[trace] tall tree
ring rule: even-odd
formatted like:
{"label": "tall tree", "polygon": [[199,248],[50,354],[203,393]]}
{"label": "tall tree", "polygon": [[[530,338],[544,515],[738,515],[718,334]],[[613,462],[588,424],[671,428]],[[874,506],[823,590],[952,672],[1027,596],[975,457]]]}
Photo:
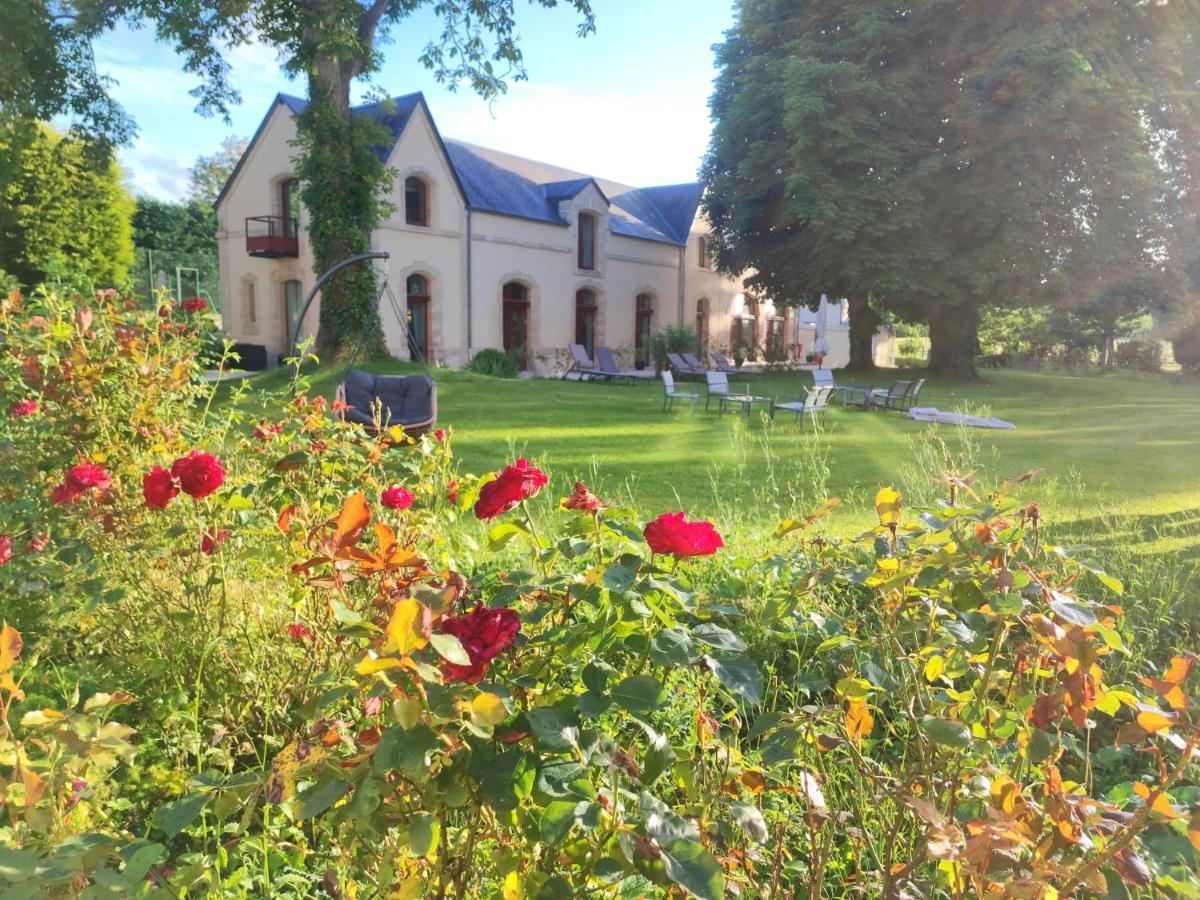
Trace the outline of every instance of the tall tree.
{"label": "tall tree", "polygon": [[[54,4],[54,22],[71,22],[69,29],[38,31],[33,37],[59,46],[96,37],[121,22],[137,26],[152,22],[160,39],[174,43],[185,60],[185,68],[201,77],[195,94],[201,113],[222,114],[239,99],[225,55],[230,48],[258,40],[278,50],[288,71],[307,78],[310,105],[298,121],[297,173],[302,181],[301,196],[308,210],[316,270],[321,271],[348,256],[370,249],[370,235],[389,207],[382,197],[390,179],[373,148],[381,138],[378,126],[349,112],[354,81],[377,71],[383,56],[380,48],[395,27],[420,7],[432,7],[443,28],[421,51],[420,60],[453,89],[464,83],[486,98],[504,92],[507,81],[524,79],[525,71],[516,33],[515,0],[232,0],[214,5],[193,0],[61,0]],[[337,355],[363,335],[367,353],[384,351],[372,275],[365,266],[345,270],[323,288],[317,344],[321,353]],[[580,35],[595,29],[589,0],[561,0],[581,15]],[[72,62],[72,66],[95,77],[90,56]],[[68,91],[53,92],[64,109],[68,106]],[[559,6],[560,0],[535,0],[543,9]],[[0,87],[0,101],[9,93]]]}
{"label": "tall tree", "polygon": [[214,204],[217,198],[248,146],[248,139],[231,134],[225,138],[216,152],[206,156],[202,155],[197,158],[190,171],[188,199],[201,201],[210,205]]}
{"label": "tall tree", "polygon": [[59,277],[76,287],[121,285],[126,279],[133,256],[130,221],[135,202],[122,183],[121,172],[111,154],[43,125],[26,123],[0,124],[0,267],[28,286]]}
{"label": "tall tree", "polygon": [[[1148,115],[1175,65],[1176,38],[1155,6],[1131,0],[1088,0],[1062,5],[1023,0],[1002,4],[973,0],[915,0],[901,8],[886,0],[745,0],[737,23],[718,52],[721,69],[713,102],[714,136],[705,167],[708,211],[718,231],[717,258],[731,266],[749,266],[790,296],[833,290],[874,300],[904,318],[930,324],[930,369],[937,374],[971,377],[981,308],[1056,302],[1162,268],[1164,240],[1178,220],[1163,201],[1170,167],[1155,149],[1171,126]],[[1200,0],[1177,0],[1195,30]]]}

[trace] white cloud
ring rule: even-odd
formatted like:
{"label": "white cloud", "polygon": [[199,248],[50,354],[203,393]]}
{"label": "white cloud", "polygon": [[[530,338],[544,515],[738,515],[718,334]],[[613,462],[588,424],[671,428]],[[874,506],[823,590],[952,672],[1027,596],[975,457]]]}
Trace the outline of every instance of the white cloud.
{"label": "white cloud", "polygon": [[694,181],[711,132],[703,97],[658,95],[650,91],[638,96],[601,92],[584,93],[545,85],[518,83],[489,109],[482,100],[462,94],[434,102],[431,109],[443,135],[637,186]]}
{"label": "white cloud", "polygon": [[189,183],[189,168],[181,164],[171,155],[162,151],[143,139],[138,139],[133,146],[119,149],[118,158],[126,177],[125,182],[134,193],[150,196],[160,200],[179,201],[185,197]]}

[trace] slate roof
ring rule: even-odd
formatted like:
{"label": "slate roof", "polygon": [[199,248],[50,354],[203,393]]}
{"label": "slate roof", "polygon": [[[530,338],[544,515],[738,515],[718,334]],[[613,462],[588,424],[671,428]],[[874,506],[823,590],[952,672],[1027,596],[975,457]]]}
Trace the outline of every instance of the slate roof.
{"label": "slate roof", "polygon": [[[701,199],[702,185],[697,182],[639,188],[456,140],[442,140],[434,123],[434,131],[445,152],[467,205],[473,210],[566,226],[570,224],[558,214],[558,202],[571,198],[593,184],[609,205],[611,230],[615,234],[679,245],[685,245]],[[424,106],[431,124],[434,120],[420,92],[352,108],[354,114],[368,116],[386,126],[391,135],[391,143],[376,148],[382,159],[386,159],[418,106]],[[278,93],[274,104],[285,104],[294,115],[308,108],[304,99]],[[218,204],[229,188],[266,123],[266,117],[218,198]]]}

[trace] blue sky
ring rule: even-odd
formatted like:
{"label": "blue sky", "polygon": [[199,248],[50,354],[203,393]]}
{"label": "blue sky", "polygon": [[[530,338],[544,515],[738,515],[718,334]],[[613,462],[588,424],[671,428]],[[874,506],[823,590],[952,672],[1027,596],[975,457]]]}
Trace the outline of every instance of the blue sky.
{"label": "blue sky", "polygon": [[[393,28],[391,43],[384,48],[386,62],[373,84],[393,94],[424,90],[442,134],[637,185],[692,181],[709,137],[707,102],[715,72],[711,47],[732,23],[732,0],[593,0],[598,32],[582,40],[574,36],[578,17],[568,9],[544,10],[517,0],[518,21],[529,81],[511,85],[508,94],[488,105],[465,89],[452,94],[418,63],[419,52],[437,31],[437,20],[426,10]],[[231,123],[197,115],[189,91],[197,81],[185,72],[173,48],[156,42],[150,30],[121,30],[96,45],[97,66],[117,82],[111,91],[136,120],[140,135],[118,154],[133,190],[165,199],[180,199],[186,191],[187,171],[198,155],[212,153],[227,134],[252,135],[277,91],[304,95],[305,84],[287,80],[272,49],[258,43],[236,48],[227,54],[244,101],[231,111]]]}

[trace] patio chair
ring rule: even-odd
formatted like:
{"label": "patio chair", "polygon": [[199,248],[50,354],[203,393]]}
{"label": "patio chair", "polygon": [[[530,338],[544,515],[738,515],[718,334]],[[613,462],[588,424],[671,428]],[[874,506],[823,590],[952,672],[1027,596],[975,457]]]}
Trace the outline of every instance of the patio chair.
{"label": "patio chair", "polygon": [[699,373],[707,372],[707,368],[703,362],[693,353],[682,353],[680,355],[684,361],[686,363]]}
{"label": "patio chair", "polygon": [[712,351],[709,355],[718,371],[728,375],[751,375],[762,374],[761,370],[751,369],[739,368],[730,363],[723,353]]}
{"label": "patio chair", "polygon": [[604,346],[596,346],[596,357],[599,371],[597,376],[609,380],[617,378],[622,378],[632,384],[641,381],[646,381],[654,378],[654,373],[650,371],[640,370],[631,371],[619,369],[611,348]]}
{"label": "patio chair", "polygon": [[813,383],[815,387],[827,387],[836,388],[834,381],[834,376],[832,370],[820,368],[816,368],[812,370]]}
{"label": "patio chair", "polygon": [[777,410],[784,410],[795,412],[797,420],[803,430],[805,418],[814,418],[818,415],[824,413],[828,407],[828,403],[834,392],[834,386],[815,386],[808,389],[805,398],[800,401],[792,401],[780,403],[773,400],[770,409],[770,417],[773,421]]}
{"label": "patio chair", "polygon": [[707,371],[706,375],[707,393],[705,400],[705,409],[708,410],[712,399],[717,397],[719,405],[719,414],[723,415],[726,405],[732,403],[739,404],[743,413],[748,415],[752,404],[756,402],[768,403],[770,399],[749,394],[749,384],[741,386],[741,390],[737,390],[737,386],[731,386],[725,373],[721,372]]}
{"label": "patio chair", "polygon": [[843,391],[843,406],[847,403],[847,397],[858,398],[849,401],[866,409],[898,409],[911,390],[914,382],[910,380],[900,380],[893,382],[887,389],[877,387],[865,388],[848,388]]}
{"label": "patio chair", "polygon": [[600,369],[596,367],[584,346],[580,344],[571,344],[569,348],[572,356],[572,362],[561,378],[566,379],[570,374],[575,373],[579,375],[579,380],[586,380],[590,378],[600,377],[601,373]]}
{"label": "patio chair", "polygon": [[920,391],[925,382],[925,379],[918,379],[912,386],[906,396],[902,399],[901,404],[894,408],[904,411],[911,410],[917,403]]}
{"label": "patio chair", "polygon": [[666,353],[668,363],[674,370],[676,375],[698,376],[703,375],[706,370],[701,366],[694,366],[685,359],[682,354],[671,352]]}
{"label": "patio chair", "polygon": [[335,398],[346,406],[339,406],[341,416],[344,420],[358,423],[372,431],[376,430],[375,408],[376,400],[381,404],[379,427],[401,426],[408,435],[419,435],[435,426],[437,417],[437,388],[433,379],[425,375],[395,376],[377,375],[350,368],[337,388]]}
{"label": "patio chair", "polygon": [[674,378],[669,369],[665,369],[661,372],[664,388],[663,413],[673,408],[674,399],[686,399],[692,403],[694,414],[697,408],[700,397],[699,392],[683,392],[676,390]]}

